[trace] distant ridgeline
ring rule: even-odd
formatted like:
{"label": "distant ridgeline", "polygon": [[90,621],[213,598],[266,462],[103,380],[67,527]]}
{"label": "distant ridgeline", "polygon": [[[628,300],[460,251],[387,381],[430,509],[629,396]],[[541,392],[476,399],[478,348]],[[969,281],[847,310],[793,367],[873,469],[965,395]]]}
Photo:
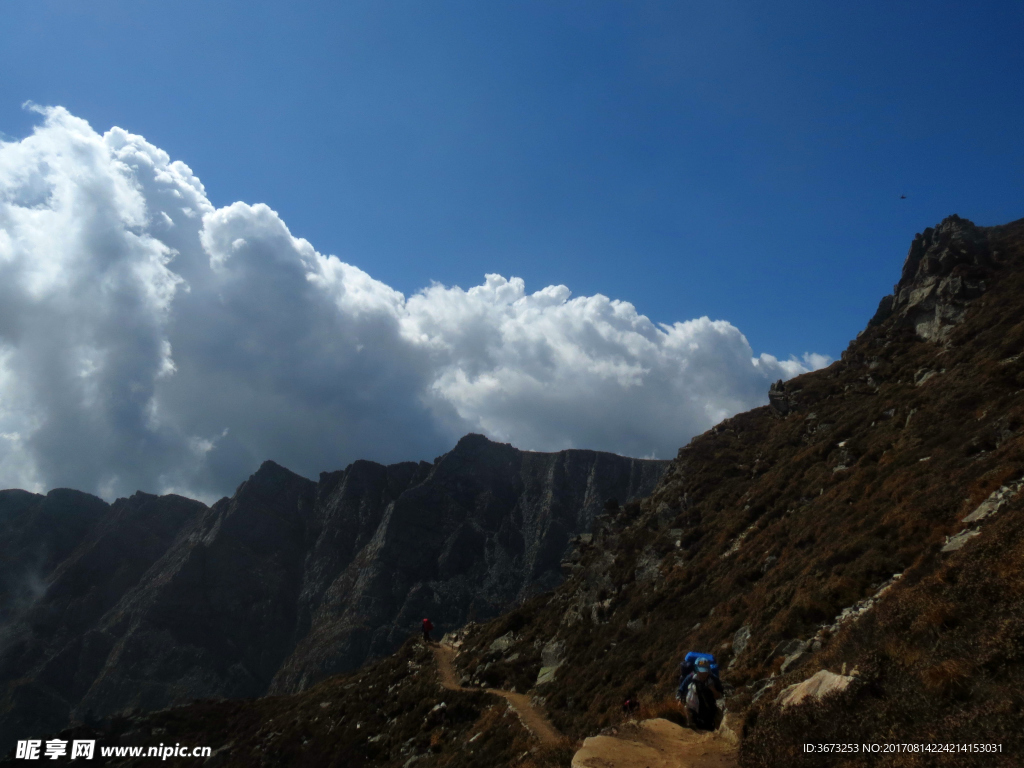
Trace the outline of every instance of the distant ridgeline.
{"label": "distant ridgeline", "polygon": [[560,563],[571,537],[586,530],[610,501],[626,502],[650,493],[669,463],[583,450],[548,453],[525,452],[470,434],[432,464],[411,462],[385,466],[364,460],[312,482],[270,462],[214,507],[177,496],[136,495],[109,505],[87,494],[61,488],[43,496],[17,490],[0,491],[0,756],[16,739],[64,728],[71,719],[91,719],[129,708],[150,710],[207,697],[248,697],[301,690],[329,675],[356,668],[368,658],[393,652],[428,615],[442,632],[474,619],[484,620],[561,581]]}

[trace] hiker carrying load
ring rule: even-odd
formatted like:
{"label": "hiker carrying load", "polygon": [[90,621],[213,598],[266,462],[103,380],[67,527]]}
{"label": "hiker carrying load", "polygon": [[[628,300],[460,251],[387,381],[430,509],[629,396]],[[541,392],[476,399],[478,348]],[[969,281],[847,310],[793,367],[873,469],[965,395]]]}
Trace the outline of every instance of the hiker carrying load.
{"label": "hiker carrying load", "polygon": [[703,730],[714,730],[717,726],[718,707],[717,701],[723,694],[724,690],[718,675],[718,669],[713,656],[709,654],[689,652],[681,665],[681,679],[676,697],[685,705],[689,721],[693,727]]}
{"label": "hiker carrying load", "polygon": [[429,644],[431,643],[430,632],[435,628],[429,618],[424,618],[421,625],[424,641],[425,643]]}

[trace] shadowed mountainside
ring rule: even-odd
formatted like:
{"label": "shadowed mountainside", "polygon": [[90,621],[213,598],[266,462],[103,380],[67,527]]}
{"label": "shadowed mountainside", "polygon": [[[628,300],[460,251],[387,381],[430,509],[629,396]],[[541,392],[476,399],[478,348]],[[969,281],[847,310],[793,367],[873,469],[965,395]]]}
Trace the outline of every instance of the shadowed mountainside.
{"label": "shadowed mountainside", "polygon": [[5,750],[18,735],[63,727],[71,717],[89,720],[131,707],[149,710],[211,696],[246,697],[301,690],[331,674],[355,669],[368,658],[393,652],[427,614],[441,630],[461,625],[469,618],[489,618],[560,581],[559,562],[572,536],[586,529],[609,500],[625,500],[650,493],[668,463],[579,450],[532,454],[470,434],[437,461],[385,466],[362,460],[312,482],[268,461],[235,494],[209,507],[178,496],[155,497],[141,492],[110,505],[85,494],[60,489],[42,497],[21,491],[0,491],[0,530],[9,533],[3,544],[4,626],[0,641],[0,732]]}

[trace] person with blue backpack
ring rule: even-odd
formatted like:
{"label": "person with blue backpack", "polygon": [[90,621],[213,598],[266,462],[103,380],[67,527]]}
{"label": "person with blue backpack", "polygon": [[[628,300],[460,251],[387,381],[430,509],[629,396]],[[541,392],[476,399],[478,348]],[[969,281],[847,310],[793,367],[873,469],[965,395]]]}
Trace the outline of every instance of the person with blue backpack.
{"label": "person with blue backpack", "polygon": [[677,693],[677,699],[684,703],[688,714],[688,720],[695,728],[703,730],[714,730],[717,726],[718,707],[717,700],[723,695],[724,691],[718,672],[718,666],[712,654],[689,652],[680,666],[681,679]]}

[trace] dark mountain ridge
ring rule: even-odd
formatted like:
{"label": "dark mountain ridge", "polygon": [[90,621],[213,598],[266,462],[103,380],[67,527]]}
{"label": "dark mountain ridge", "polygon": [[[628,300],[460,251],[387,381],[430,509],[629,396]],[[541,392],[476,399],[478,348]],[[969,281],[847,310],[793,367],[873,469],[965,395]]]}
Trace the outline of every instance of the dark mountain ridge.
{"label": "dark mountain ridge", "polygon": [[489,618],[560,581],[559,562],[572,536],[586,529],[610,499],[626,500],[650,493],[668,463],[582,450],[532,454],[470,434],[432,464],[409,462],[387,466],[360,460],[313,483],[268,460],[235,493],[211,506],[177,496],[137,495],[111,503],[75,491],[55,490],[45,496],[0,490],[0,532],[5,532],[0,580],[5,585],[0,644],[0,732],[5,750],[18,735],[63,727],[70,718],[90,719],[131,707],[149,710],[211,696],[244,697],[301,690],[326,676],[356,668],[368,658],[392,652],[428,614],[440,630],[459,626],[469,618]]}

